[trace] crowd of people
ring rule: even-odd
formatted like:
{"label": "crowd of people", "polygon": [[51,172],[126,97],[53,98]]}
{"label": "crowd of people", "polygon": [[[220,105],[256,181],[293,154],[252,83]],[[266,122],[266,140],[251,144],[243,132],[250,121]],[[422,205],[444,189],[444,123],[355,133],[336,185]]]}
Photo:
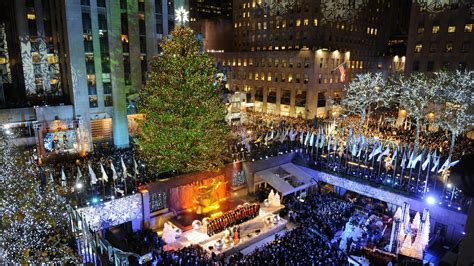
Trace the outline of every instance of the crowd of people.
{"label": "crowd of people", "polygon": [[320,237],[313,234],[306,228],[300,226],[288,232],[281,237],[276,235],[274,240],[262,247],[257,249],[245,257],[237,255],[230,258],[229,265],[318,265],[322,266],[329,265],[344,265],[347,261],[347,255],[343,252]]}

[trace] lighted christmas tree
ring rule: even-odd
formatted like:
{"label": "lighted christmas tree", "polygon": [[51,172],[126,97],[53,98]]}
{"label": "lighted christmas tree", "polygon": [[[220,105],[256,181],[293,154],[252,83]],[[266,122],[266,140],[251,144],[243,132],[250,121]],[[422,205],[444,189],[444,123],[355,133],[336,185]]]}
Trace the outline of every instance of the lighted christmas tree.
{"label": "lighted christmas tree", "polygon": [[163,54],[152,61],[150,75],[145,88],[140,92],[139,111],[145,114],[146,118],[140,125],[140,135],[138,139],[139,152],[143,160],[159,172],[175,171],[181,173],[207,170],[222,166],[224,153],[228,130],[224,120],[226,111],[224,103],[220,100],[219,89],[215,82],[215,76],[217,72],[214,59],[201,51],[201,42],[196,38],[196,34],[189,27],[177,26],[169,38],[161,43]]}
{"label": "lighted christmas tree", "polygon": [[43,174],[41,179],[37,168],[30,155],[19,151],[0,133],[0,215],[1,219],[0,226],[0,257],[9,264],[19,263],[24,264],[38,265],[42,263],[55,264],[76,263],[78,258],[69,244],[72,237],[68,216],[63,199],[59,197],[52,181]]}

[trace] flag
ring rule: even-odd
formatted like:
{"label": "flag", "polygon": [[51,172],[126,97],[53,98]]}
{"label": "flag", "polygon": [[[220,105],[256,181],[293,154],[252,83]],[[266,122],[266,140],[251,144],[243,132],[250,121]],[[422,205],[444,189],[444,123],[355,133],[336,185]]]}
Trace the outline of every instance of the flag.
{"label": "flag", "polygon": [[331,135],[329,135],[328,138],[328,144],[327,148],[328,154],[330,152],[331,148]]}
{"label": "flag", "polygon": [[134,173],[136,177],[139,173],[138,166],[138,165],[134,157],[133,159],[134,169]]}
{"label": "flag", "polygon": [[406,150],[405,152],[402,151],[403,156],[402,157],[401,164],[400,164],[402,168],[405,168],[405,163],[407,158],[406,154]]}
{"label": "flag", "polygon": [[351,152],[352,156],[356,156],[358,152],[358,150],[357,143],[353,142],[352,144],[352,148]]}
{"label": "flag", "polygon": [[289,134],[290,140],[290,141],[294,141],[294,134],[293,136],[294,131],[292,127],[291,130]]}
{"label": "flag", "polygon": [[111,160],[111,169],[113,173],[112,179],[115,181],[116,181],[118,176],[117,177],[117,173],[113,163],[112,162]]}
{"label": "flag", "polygon": [[434,172],[437,166],[439,165],[440,159],[441,156],[437,156],[436,153],[436,149],[433,155],[432,154],[433,158],[433,167],[431,168],[431,172]]}
{"label": "flag", "polygon": [[456,160],[456,161],[450,163],[448,167],[449,168],[456,165],[459,161],[460,160]]}
{"label": "flag", "polygon": [[431,153],[430,155],[429,151],[426,159],[423,163],[422,166],[422,170],[425,170],[429,163],[431,158]]}
{"label": "flag", "polygon": [[95,185],[97,183],[97,179],[96,175],[93,170],[89,162],[88,167],[89,173],[91,180],[91,185]]}
{"label": "flag", "polygon": [[338,72],[339,70],[340,76],[340,80],[341,82],[345,82],[346,80],[346,64],[345,62],[341,64],[337,67]]}
{"label": "flag", "polygon": [[314,132],[312,132],[309,143],[310,144],[308,145],[312,147],[314,143]]}
{"label": "flag", "polygon": [[[415,159],[411,162],[411,166],[408,168],[415,168],[419,160],[420,162],[422,158],[422,151],[418,156],[414,158]],[[414,155],[414,152],[413,153]]]}
{"label": "flag", "polygon": [[450,162],[450,158],[448,157],[444,163],[440,168],[438,171],[438,173],[444,172],[443,171],[448,169],[449,167]]}
{"label": "flag", "polygon": [[320,131],[318,131],[316,141],[314,145],[314,147],[318,148],[320,139],[320,133],[321,135]]}
{"label": "flag", "polygon": [[384,151],[384,152],[379,155],[377,159],[377,162],[380,162],[383,156],[387,156],[390,152],[390,149],[388,145],[387,147]]}
{"label": "flag", "polygon": [[298,133],[298,131],[294,131],[292,135],[292,141],[294,141]]}
{"label": "flag", "polygon": [[[393,161],[394,161],[398,154],[398,147],[397,147],[391,157],[390,164],[391,165],[393,165]],[[395,162],[396,164],[396,161]]]}
{"label": "flag", "polygon": [[304,141],[304,145],[307,146],[308,144],[308,142],[310,137],[310,133],[309,130],[306,134],[305,140]]}
{"label": "flag", "polygon": [[101,180],[104,182],[108,182],[108,177],[102,164],[101,162],[100,164],[100,168],[102,176],[101,175]]}
{"label": "flag", "polygon": [[381,146],[383,145],[378,145],[377,148],[374,148],[371,153],[368,158],[370,160],[375,156],[381,152],[382,147]]}
{"label": "flag", "polygon": [[337,149],[337,139],[335,136],[334,140],[333,151],[336,151]]}
{"label": "flag", "polygon": [[123,174],[123,178],[122,176],[123,180],[125,180],[127,178],[128,174],[126,166],[123,160],[123,157],[121,157],[121,165]]}
{"label": "flag", "polygon": [[77,184],[79,183],[81,178],[82,178],[82,174],[79,167],[77,167],[76,183]]}
{"label": "flag", "polygon": [[64,171],[64,168],[62,168],[61,171],[61,184],[64,190],[66,191],[67,189],[67,179],[66,175]]}
{"label": "flag", "polygon": [[321,140],[319,146],[319,148],[323,148],[324,146],[325,139],[326,137],[324,133],[322,133]]}
{"label": "flag", "polygon": [[300,144],[303,144],[304,140],[304,131],[302,132],[300,132]]}
{"label": "flag", "polygon": [[54,179],[52,173],[50,173],[50,183],[51,187],[53,187],[55,182],[54,183]]}
{"label": "flag", "polygon": [[412,163],[415,157],[415,152],[414,148],[410,154],[409,152],[409,155],[407,159],[409,160],[407,166],[407,168],[411,168]]}
{"label": "flag", "polygon": [[361,154],[362,151],[364,147],[363,143],[358,144],[360,145],[360,148],[359,149],[356,157],[359,158],[360,158]]}

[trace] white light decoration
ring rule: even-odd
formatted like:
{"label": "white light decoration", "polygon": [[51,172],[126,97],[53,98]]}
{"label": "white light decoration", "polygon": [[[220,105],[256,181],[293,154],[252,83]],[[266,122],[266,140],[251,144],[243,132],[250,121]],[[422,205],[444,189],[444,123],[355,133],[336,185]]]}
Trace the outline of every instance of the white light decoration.
{"label": "white light decoration", "polygon": [[179,25],[183,25],[187,22],[189,22],[189,13],[182,5],[181,7],[175,10],[176,17],[175,18],[175,19]]}
{"label": "white light decoration", "polygon": [[321,4],[322,22],[349,22],[354,20],[360,12],[366,5],[368,1],[366,0],[322,0]]}
{"label": "white light decoration", "polygon": [[122,224],[133,220],[142,218],[142,203],[141,194],[136,194],[122,198],[117,199],[98,205],[86,207],[77,210],[89,225],[90,228],[95,231],[113,226]]}
{"label": "white light decoration", "polygon": [[296,4],[296,0],[263,0],[259,6],[263,9],[265,15],[274,16],[280,16],[284,15],[294,8]]}
{"label": "white light decoration", "polygon": [[466,4],[470,0],[453,0],[455,1],[449,0],[416,0],[416,2],[420,5],[421,9],[430,13],[435,14],[442,12],[448,8],[453,5],[462,5]]}

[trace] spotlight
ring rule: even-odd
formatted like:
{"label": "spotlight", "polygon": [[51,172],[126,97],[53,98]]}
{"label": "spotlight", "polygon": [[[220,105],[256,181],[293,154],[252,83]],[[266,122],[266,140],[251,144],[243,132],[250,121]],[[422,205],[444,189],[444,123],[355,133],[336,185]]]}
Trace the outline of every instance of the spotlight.
{"label": "spotlight", "polygon": [[99,202],[99,198],[95,197],[93,198],[91,199],[93,200],[91,200],[93,204],[97,204]]}
{"label": "spotlight", "polygon": [[461,207],[458,207],[457,210],[460,211],[461,209]]}
{"label": "spotlight", "polygon": [[432,205],[436,203],[436,199],[434,197],[430,196],[429,195],[426,199],[426,202],[431,205]]}
{"label": "spotlight", "polygon": [[80,182],[79,182],[75,184],[75,188],[78,189],[82,189],[83,188],[83,184]]}
{"label": "spotlight", "polygon": [[448,183],[447,186],[447,188],[452,188],[452,184],[450,183]]}

